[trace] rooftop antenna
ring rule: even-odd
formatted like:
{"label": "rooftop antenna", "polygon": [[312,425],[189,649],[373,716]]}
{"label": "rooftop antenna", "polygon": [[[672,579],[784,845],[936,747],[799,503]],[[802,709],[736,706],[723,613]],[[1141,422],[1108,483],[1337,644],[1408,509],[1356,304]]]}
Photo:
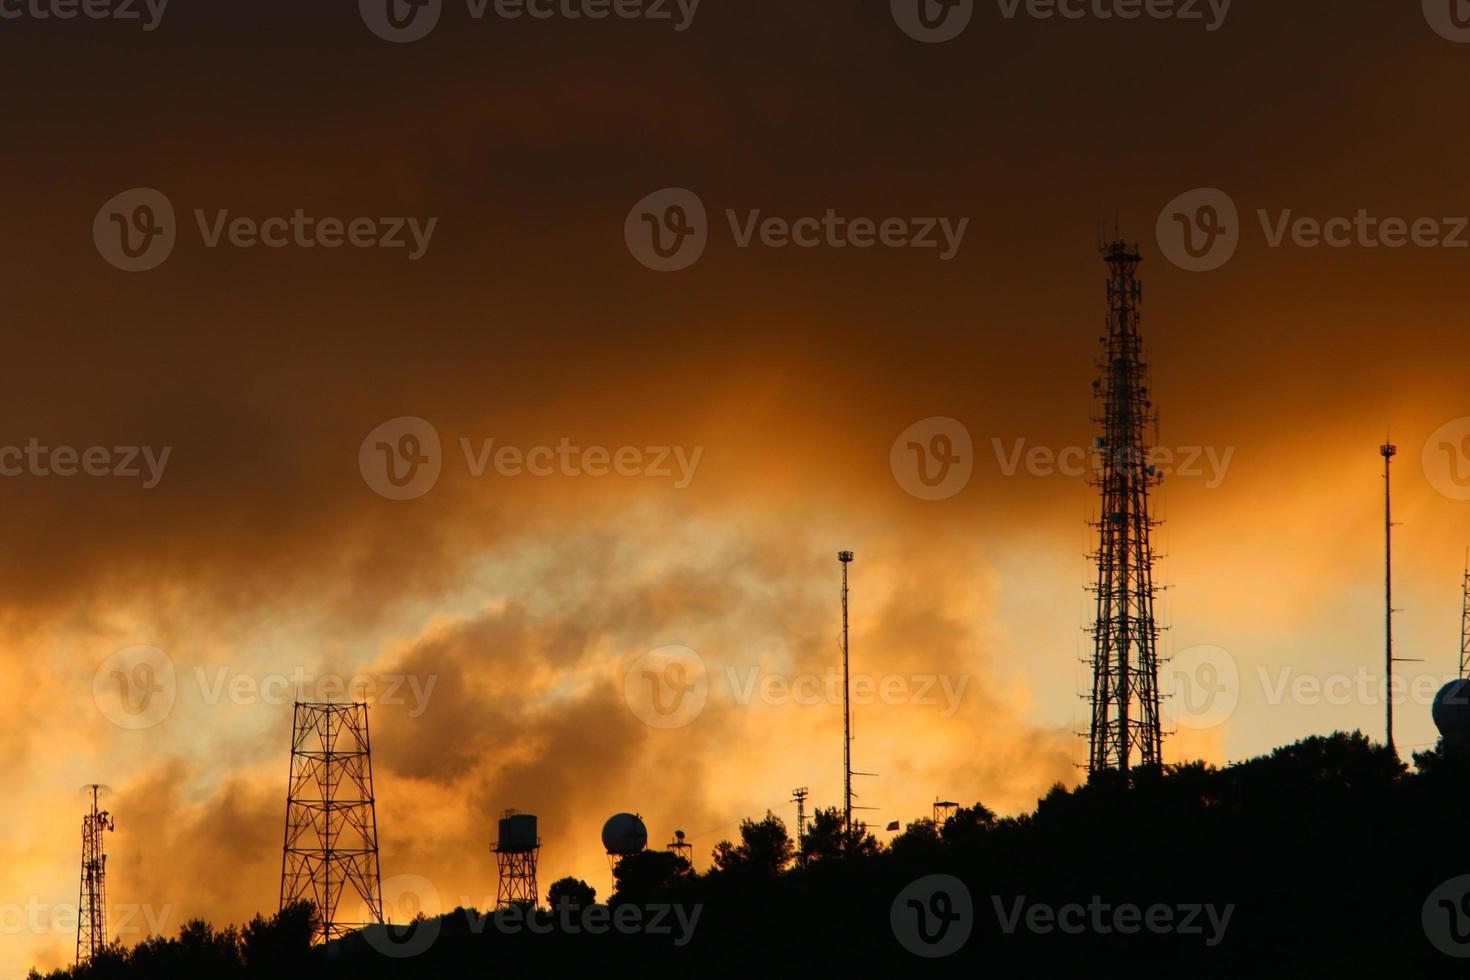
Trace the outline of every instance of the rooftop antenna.
{"label": "rooftop antenna", "polygon": [[107,811],[98,809],[99,792],[107,788],[99,784],[91,784],[83,788],[91,795],[90,812],[84,815],[82,823],[82,854],[76,958],[77,966],[87,963],[106,946],[107,910],[105,892],[106,855],[103,838],[103,831],[115,831],[115,820]]}

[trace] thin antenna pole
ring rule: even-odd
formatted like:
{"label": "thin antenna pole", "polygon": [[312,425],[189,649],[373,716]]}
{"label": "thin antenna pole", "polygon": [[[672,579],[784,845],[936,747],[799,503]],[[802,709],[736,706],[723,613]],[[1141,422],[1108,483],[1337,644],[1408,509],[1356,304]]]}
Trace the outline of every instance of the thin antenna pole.
{"label": "thin antenna pole", "polygon": [[1459,670],[1459,678],[1464,679],[1470,666],[1470,548],[1467,553],[1464,577],[1462,583],[1462,607],[1461,648]]}
{"label": "thin antenna pole", "polygon": [[1379,450],[1384,459],[1385,538],[1385,668],[1386,686],[1385,690],[1386,744],[1391,753],[1397,756],[1393,731],[1392,678],[1393,674],[1392,587],[1392,536],[1390,467],[1392,459],[1396,454],[1396,446],[1386,442]]}
{"label": "thin antenna pole", "polygon": [[848,565],[855,559],[852,551],[842,551],[837,555],[842,567],[841,605],[842,609],[843,712],[844,718],[843,755],[844,783],[844,832],[850,835],[852,826],[851,745],[851,716],[849,694],[849,662]]}

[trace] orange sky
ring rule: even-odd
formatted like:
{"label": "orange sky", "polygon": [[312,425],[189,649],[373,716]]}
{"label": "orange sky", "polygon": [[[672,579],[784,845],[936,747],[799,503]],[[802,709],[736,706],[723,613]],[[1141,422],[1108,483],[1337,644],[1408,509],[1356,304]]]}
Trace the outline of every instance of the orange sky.
{"label": "orange sky", "polygon": [[[821,676],[837,662],[837,549],[853,548],[853,670],[870,678],[947,679],[958,700],[860,707],[854,757],[875,822],[918,818],[937,795],[1019,813],[1084,758],[1089,488],[1077,477],[1005,473],[994,447],[1088,445],[1092,362],[1105,306],[1096,227],[1116,218],[1145,253],[1143,311],[1164,445],[1230,453],[1222,478],[1169,478],[1159,496],[1165,648],[1190,665],[1200,646],[1222,649],[1236,679],[1229,717],[1166,741],[1166,756],[1225,762],[1334,727],[1382,733],[1378,689],[1333,700],[1291,685],[1378,676],[1382,654],[1381,459],[1384,431],[1398,443],[1396,624],[1408,679],[1453,673],[1469,507],[1421,458],[1437,429],[1469,415],[1464,250],[1270,247],[1256,215],[1447,217],[1470,214],[1459,111],[1470,51],[1431,32],[1416,5],[1240,4],[1219,32],[1179,23],[1006,20],[985,3],[959,40],[922,46],[897,30],[884,3],[707,0],[687,32],[641,22],[469,22],[460,8],[425,41],[391,46],[367,33],[348,3],[305,12],[274,0],[231,11],[172,9],[155,32],[110,22],[0,21],[0,78],[17,99],[0,158],[10,191],[1,210],[8,364],[0,445],[171,447],[157,487],[122,478],[0,477],[6,716],[0,735],[13,790],[0,799],[0,975],[71,961],[82,783],[112,785],[111,902],[173,933],[188,915],[237,922],[276,903],[290,705],[247,690],[302,673],[415,679],[427,698],[372,708],[380,839],[390,913],[493,899],[492,819],[509,806],[541,814],[542,886],[567,873],[610,887],[596,832],[612,811],[641,811],[657,845],[687,830],[702,869],[714,842],[769,807],[791,821],[790,788],[806,784],[823,807],[840,799],[840,708],[738,698],[749,678]],[[848,217],[968,217],[963,247],[950,262],[926,250],[737,248],[723,213],[818,217],[831,208]],[[205,247],[192,211],[263,217],[314,214],[437,217],[424,258],[386,250]],[[460,448],[495,445],[700,449],[692,478],[472,476]],[[160,188],[181,216],[179,246],[158,270],[128,275],[100,259],[90,229],[102,202],[134,186]],[[692,269],[659,275],[636,262],[622,238],[629,207],[666,186],[694,189],[714,219],[709,248]],[[1198,186],[1226,190],[1241,213],[1240,250],[1220,270],[1193,274],[1170,265],[1153,236],[1160,208]],[[624,702],[624,673],[645,652],[674,644],[697,650],[710,675],[708,706],[682,729],[651,728]],[[910,424],[939,415],[961,421],[974,443],[973,478],[955,497],[929,502],[907,494],[889,467],[892,443]],[[404,415],[428,420],[443,444],[440,481],[418,500],[389,501],[359,471],[359,445],[380,424]],[[173,707],[149,728],[115,725],[93,696],[94,676],[113,653],[143,644],[164,651],[176,672]],[[1433,742],[1427,703],[1400,708],[1400,750]]]}

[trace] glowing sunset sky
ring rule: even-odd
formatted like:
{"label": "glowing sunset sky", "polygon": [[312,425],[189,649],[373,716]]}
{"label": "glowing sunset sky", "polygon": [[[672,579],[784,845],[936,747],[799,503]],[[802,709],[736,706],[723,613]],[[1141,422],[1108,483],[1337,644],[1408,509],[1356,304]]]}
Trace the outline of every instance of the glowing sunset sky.
{"label": "glowing sunset sky", "polygon": [[[83,783],[113,786],[108,895],[114,908],[145,907],[170,934],[191,915],[234,923],[277,906],[291,698],[248,693],[301,673],[413,678],[428,697],[371,709],[382,869],[390,912],[410,881],[432,912],[494,901],[493,819],[510,806],[541,815],[541,887],[568,873],[610,890],[597,830],[615,810],[640,811],[657,846],[684,828],[703,870],[714,842],[769,808],[793,823],[790,789],[807,784],[818,807],[841,800],[840,706],[741,700],[750,678],[820,676],[838,663],[837,549],[853,549],[853,671],[868,678],[945,678],[959,699],[859,708],[853,758],[874,824],[925,817],[936,796],[1020,813],[1085,758],[1091,490],[1081,477],[1004,471],[1018,440],[1055,452],[1091,443],[1093,361],[1106,307],[1097,226],[1114,222],[1143,249],[1144,322],[1164,447],[1208,447],[1224,471],[1167,479],[1157,499],[1165,651],[1220,647],[1234,671],[1234,709],[1216,726],[1166,739],[1165,756],[1223,763],[1340,727],[1382,736],[1382,440],[1396,441],[1396,635],[1423,692],[1455,670],[1469,508],[1438,444],[1469,434],[1470,249],[1272,246],[1260,216],[1446,218],[1470,214],[1462,106],[1470,49],[1435,34],[1417,5],[1236,4],[1218,31],[1178,21],[1008,20],[989,2],[957,40],[923,45],[899,31],[885,2],[705,0],[687,31],[652,21],[475,20],[452,1],[433,35],[406,45],[375,38],[351,4],[250,3],[171,6],[155,31],[115,21],[0,20],[0,78],[11,97],[4,143],[3,272],[8,371],[0,399],[0,446],[170,448],[156,488],[132,478],[22,474],[0,479],[8,792],[0,797],[0,976],[72,961]],[[422,258],[391,249],[207,246],[194,211],[238,217],[438,218]],[[796,218],[969,219],[952,260],[933,249],[738,246],[725,212]],[[472,475],[459,440],[513,446],[699,449],[692,477]],[[91,226],[104,201],[138,186],[162,190],[180,216],[177,248],[157,270],[128,274],[99,257]],[[690,269],[657,274],[636,262],[623,236],[630,207],[661,188],[690,188],[709,210],[709,247]],[[684,728],[652,728],[624,702],[624,673],[645,652],[673,644],[696,650],[709,671],[709,704]],[[1218,187],[1239,207],[1239,250],[1218,270],[1188,273],[1168,261],[1154,233],[1161,209],[1179,194]],[[953,498],[921,501],[894,478],[889,449],[907,427],[931,416],[958,419],[974,441],[973,478]],[[388,501],[363,479],[358,448],[380,424],[405,415],[427,420],[443,443],[439,482],[416,500]],[[94,677],[119,649],[162,649],[176,672],[173,707],[149,728],[116,725],[94,695]],[[1400,752],[1434,742],[1426,698],[1399,707]],[[1371,689],[1334,702],[1300,687],[1362,672]]]}

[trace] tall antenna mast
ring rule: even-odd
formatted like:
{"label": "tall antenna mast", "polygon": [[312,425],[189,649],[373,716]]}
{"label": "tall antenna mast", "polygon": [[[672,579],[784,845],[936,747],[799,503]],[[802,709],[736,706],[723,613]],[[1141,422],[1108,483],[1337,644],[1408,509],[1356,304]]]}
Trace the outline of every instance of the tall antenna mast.
{"label": "tall antenna mast", "polygon": [[1148,461],[1148,428],[1157,424],[1157,414],[1148,398],[1147,365],[1143,362],[1138,310],[1142,289],[1135,272],[1142,259],[1137,247],[1118,239],[1104,246],[1104,259],[1109,269],[1107,334],[1094,390],[1103,412],[1093,419],[1103,430],[1093,443],[1101,457],[1094,483],[1101,491],[1101,512],[1098,519],[1097,579],[1092,589],[1096,597],[1088,767],[1089,774],[1114,769],[1126,778],[1133,765],[1157,767],[1162,763],[1157,657],[1158,628],[1154,616],[1153,552],[1149,534],[1159,523],[1150,516],[1149,489],[1160,482],[1160,474]]}
{"label": "tall antenna mast", "polygon": [[107,811],[98,809],[99,784],[86,786],[91,795],[90,812],[84,816],[82,824],[82,854],[76,958],[78,967],[89,961],[106,946],[107,912],[105,890],[106,856],[102,832],[115,830],[115,821]]}
{"label": "tall antenna mast", "polygon": [[844,800],[844,832],[851,834],[853,804],[851,756],[851,716],[849,694],[849,611],[848,566],[854,559],[853,551],[839,551],[838,557],[842,570],[841,604],[842,610],[843,713],[844,717],[843,756]]}
{"label": "tall antenna mast", "polygon": [[1467,555],[1464,576],[1462,583],[1462,614],[1459,677],[1464,680],[1470,667],[1470,549],[1467,549]]}
{"label": "tall antenna mast", "polygon": [[1393,654],[1392,605],[1392,533],[1391,504],[1391,462],[1397,451],[1396,446],[1387,442],[1379,448],[1384,461],[1385,538],[1385,679],[1386,743],[1391,753],[1396,754],[1393,730],[1393,715],[1392,682],[1394,658]]}

